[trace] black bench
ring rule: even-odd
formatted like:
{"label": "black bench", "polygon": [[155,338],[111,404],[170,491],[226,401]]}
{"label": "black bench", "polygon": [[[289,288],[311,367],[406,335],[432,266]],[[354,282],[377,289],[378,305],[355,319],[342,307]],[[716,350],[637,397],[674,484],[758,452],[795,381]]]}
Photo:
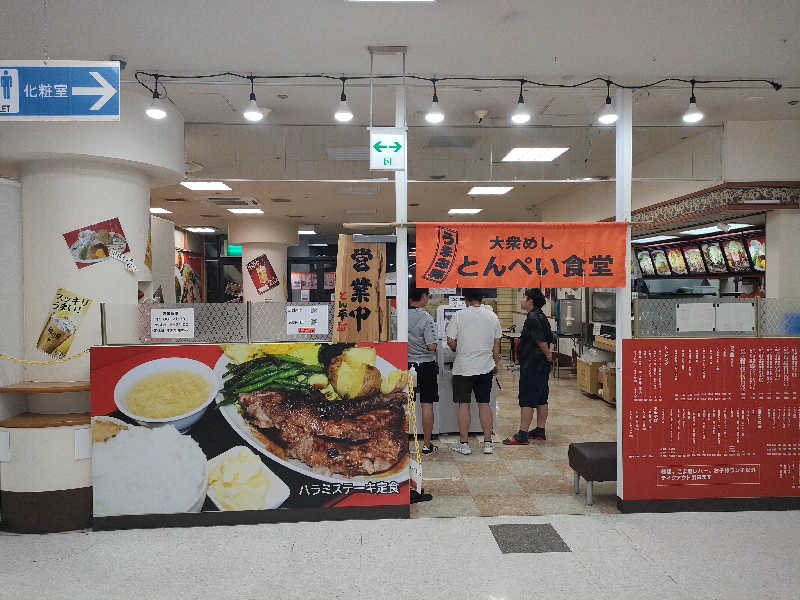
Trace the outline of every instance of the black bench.
{"label": "black bench", "polygon": [[616,442],[585,442],[583,443],[570,443],[568,451],[569,466],[574,470],[574,485],[576,494],[580,493],[580,478],[583,477],[587,481],[586,505],[593,505],[592,487],[593,481],[616,481],[617,471]]}

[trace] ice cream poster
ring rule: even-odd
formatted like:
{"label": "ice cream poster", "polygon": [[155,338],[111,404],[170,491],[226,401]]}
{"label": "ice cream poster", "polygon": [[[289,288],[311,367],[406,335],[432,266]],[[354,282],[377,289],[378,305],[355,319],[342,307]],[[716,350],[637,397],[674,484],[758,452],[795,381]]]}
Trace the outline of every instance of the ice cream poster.
{"label": "ice cream poster", "polygon": [[107,260],[110,256],[112,250],[124,254],[130,251],[129,247],[120,222],[118,218],[114,218],[74,230],[63,235],[73,259],[78,269],[84,268],[93,264]]}
{"label": "ice cream poster", "polygon": [[44,352],[57,358],[63,357],[68,353],[78,328],[90,305],[93,300],[78,295],[64,289],[58,288],[48,316],[38,340],[37,348]]}

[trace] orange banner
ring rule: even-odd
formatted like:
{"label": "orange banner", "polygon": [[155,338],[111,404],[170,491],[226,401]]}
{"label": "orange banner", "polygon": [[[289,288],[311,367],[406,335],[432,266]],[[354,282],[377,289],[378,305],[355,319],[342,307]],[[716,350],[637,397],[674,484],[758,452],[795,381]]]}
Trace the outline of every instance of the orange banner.
{"label": "orange banner", "polygon": [[417,286],[432,288],[525,288],[529,287],[560,288],[592,287],[597,288],[623,287],[625,283],[625,268],[626,222],[535,223],[416,223]]}

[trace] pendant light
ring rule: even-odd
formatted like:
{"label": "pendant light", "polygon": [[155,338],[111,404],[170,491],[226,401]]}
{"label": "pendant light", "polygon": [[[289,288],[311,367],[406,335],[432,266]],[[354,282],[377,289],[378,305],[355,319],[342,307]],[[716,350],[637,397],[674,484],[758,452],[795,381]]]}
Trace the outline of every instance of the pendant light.
{"label": "pendant light", "polygon": [[167,113],[160,102],[160,95],[158,91],[158,75],[154,75],[154,86],[151,104],[146,108],[145,112],[148,117],[155,120],[159,120],[164,119],[167,115]]}
{"label": "pendant light", "polygon": [[618,115],[612,106],[612,102],[610,96],[610,89],[611,81],[607,79],[607,95],[605,101],[604,107],[597,118],[598,122],[604,125],[613,125],[618,119]]}
{"label": "pendant light", "polygon": [[257,122],[263,119],[264,115],[263,111],[259,108],[256,100],[256,96],[254,92],[254,76],[248,76],[251,86],[251,90],[249,98],[249,102],[243,113],[245,119],[251,122]]}
{"label": "pendant light", "polygon": [[341,77],[342,89],[339,103],[334,114],[334,118],[338,121],[344,123],[351,121],[353,118],[353,114],[348,105],[345,90],[345,85],[346,77]]}
{"label": "pendant light", "polygon": [[695,80],[691,80],[692,91],[688,107],[682,118],[685,123],[693,124],[698,122],[703,119],[704,115],[698,108],[696,102],[696,98],[694,92],[695,84]]}
{"label": "pendant light", "polygon": [[524,80],[520,80],[520,89],[517,106],[511,116],[512,123],[520,125],[524,124],[530,121],[531,116],[524,103],[523,90]]}
{"label": "pendant light", "polygon": [[445,117],[439,105],[436,89],[436,80],[432,79],[433,89],[433,97],[431,106],[425,116],[426,122],[433,124],[438,124],[442,122]]}

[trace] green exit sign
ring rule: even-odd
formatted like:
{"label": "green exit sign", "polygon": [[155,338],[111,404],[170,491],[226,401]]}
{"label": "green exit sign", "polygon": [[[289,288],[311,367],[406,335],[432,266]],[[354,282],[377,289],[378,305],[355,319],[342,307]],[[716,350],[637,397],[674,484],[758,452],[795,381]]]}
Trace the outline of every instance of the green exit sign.
{"label": "green exit sign", "polygon": [[227,244],[227,255],[230,257],[241,257],[243,253],[243,249],[241,245],[235,245]]}

